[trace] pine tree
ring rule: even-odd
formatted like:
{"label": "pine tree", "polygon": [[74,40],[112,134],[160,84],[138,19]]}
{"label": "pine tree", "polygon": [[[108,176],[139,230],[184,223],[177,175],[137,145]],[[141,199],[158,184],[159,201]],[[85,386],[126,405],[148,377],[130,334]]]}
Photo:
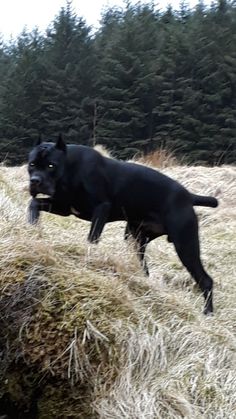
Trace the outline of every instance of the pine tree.
{"label": "pine tree", "polygon": [[[190,96],[198,99],[193,105],[195,107],[194,114],[195,118],[199,121],[196,132],[191,154],[192,161],[196,159],[213,163],[226,160],[232,161],[230,155],[233,150],[233,145],[235,134],[235,125],[233,121],[235,118],[235,96],[234,92],[235,80],[235,48],[233,47],[235,36],[227,16],[225,16],[226,11],[224,7],[221,12],[219,8],[212,6],[211,10],[204,17],[199,14],[199,8],[196,23],[191,34],[191,44],[194,51],[193,57],[192,88],[194,95]],[[219,16],[219,13],[223,13],[223,16]]]}
{"label": "pine tree", "polygon": [[3,139],[8,145],[8,150],[7,159],[16,164],[27,158],[27,151],[32,144],[32,137],[37,134],[38,126],[38,102],[42,87],[43,69],[40,63],[43,42],[41,37],[37,30],[30,33],[25,31],[18,37],[16,45],[10,45],[7,52],[8,70],[5,75],[2,87],[1,115],[0,122],[0,126]]}
{"label": "pine tree", "polygon": [[[115,24],[110,10],[107,17],[103,18],[105,23],[100,35],[103,45],[103,54],[101,58],[101,68],[99,82],[99,95],[97,126],[97,136],[98,140],[114,150],[121,157],[128,157],[140,151],[147,149],[152,137],[152,112],[154,104],[153,87],[155,75],[154,70],[155,66],[153,60],[156,49],[156,16],[152,8],[145,6],[132,6],[128,4],[123,16],[119,15],[119,21]],[[109,32],[106,25],[107,21],[113,28],[113,38],[106,37]]]}
{"label": "pine tree", "polygon": [[45,134],[52,136],[56,136],[58,132],[65,133],[69,142],[86,142],[92,134],[92,130],[94,94],[93,88],[95,83],[96,59],[93,50],[93,42],[90,36],[90,29],[82,18],[78,18],[73,11],[70,2],[67,2],[66,8],[62,8],[59,14],[54,21],[51,28],[48,32],[46,42],[46,48],[44,60],[47,65],[47,76],[44,82],[43,90],[43,94],[40,101],[41,109],[41,125],[44,126]]}

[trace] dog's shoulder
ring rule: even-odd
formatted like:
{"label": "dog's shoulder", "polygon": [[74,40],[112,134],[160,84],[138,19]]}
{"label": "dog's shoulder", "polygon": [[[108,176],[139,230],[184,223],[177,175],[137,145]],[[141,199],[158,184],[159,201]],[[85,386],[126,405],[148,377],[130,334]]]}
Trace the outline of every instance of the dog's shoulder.
{"label": "dog's shoulder", "polygon": [[100,160],[102,161],[104,157],[103,158],[102,154],[95,150],[91,147],[83,145],[73,144],[68,144],[67,147],[67,153],[68,159],[72,160],[83,161],[96,160]]}

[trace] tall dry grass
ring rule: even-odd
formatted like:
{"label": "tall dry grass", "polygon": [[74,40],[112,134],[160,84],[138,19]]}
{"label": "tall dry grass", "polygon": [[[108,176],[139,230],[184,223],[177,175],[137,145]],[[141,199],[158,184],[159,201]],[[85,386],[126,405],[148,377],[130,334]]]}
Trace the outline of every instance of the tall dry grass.
{"label": "tall dry grass", "polygon": [[149,244],[147,256],[151,274],[147,279],[139,266],[132,243],[123,241],[124,223],[114,223],[107,226],[97,247],[86,242],[89,224],[73,217],[64,218],[43,213],[37,228],[27,225],[26,211],[29,198],[27,190],[28,179],[25,167],[17,168],[0,167],[0,318],[1,372],[0,397],[7,393],[18,409],[30,409],[36,401],[39,418],[76,418],[129,419],[198,418],[215,419],[236,418],[236,229],[236,168],[231,166],[209,168],[173,166],[163,170],[169,175],[179,180],[195,193],[210,194],[218,197],[220,204],[217,209],[198,208],[202,255],[205,267],[214,279],[215,315],[207,318],[202,314],[203,298],[187,273],[178,260],[171,244],[163,237]]}
{"label": "tall dry grass", "polygon": [[179,165],[179,161],[173,152],[162,147],[159,148],[147,154],[142,156],[137,159],[137,162],[153,167],[160,168],[158,169],[163,169]]}

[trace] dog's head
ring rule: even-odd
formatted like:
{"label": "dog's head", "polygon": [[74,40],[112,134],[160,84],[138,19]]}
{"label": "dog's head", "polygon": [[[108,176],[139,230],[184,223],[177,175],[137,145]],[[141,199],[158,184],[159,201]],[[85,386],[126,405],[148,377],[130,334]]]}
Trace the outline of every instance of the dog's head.
{"label": "dog's head", "polygon": [[29,155],[28,166],[28,170],[30,178],[30,193],[34,198],[38,194],[42,193],[50,196],[51,198],[54,194],[56,189],[57,182],[62,178],[64,172],[65,164],[66,149],[66,145],[63,140],[60,134],[56,143],[46,142],[42,142],[41,138],[40,136],[32,151],[31,151]]}

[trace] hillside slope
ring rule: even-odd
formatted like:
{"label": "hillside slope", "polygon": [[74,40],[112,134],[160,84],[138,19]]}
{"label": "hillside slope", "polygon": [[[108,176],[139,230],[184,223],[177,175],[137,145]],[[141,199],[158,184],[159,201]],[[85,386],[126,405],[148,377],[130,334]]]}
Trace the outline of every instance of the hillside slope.
{"label": "hillside slope", "polygon": [[0,414],[7,414],[9,418],[85,418],[119,419],[236,418],[236,210],[236,167],[225,166],[212,168],[198,167],[174,167],[165,169],[166,173],[179,180],[193,192],[217,196],[221,205],[216,209],[198,208],[202,255],[205,267],[215,281],[214,297],[215,315],[207,318],[202,314],[203,299],[186,270],[182,267],[171,245],[164,237],[154,241],[148,246],[147,255],[151,274],[149,279],[145,277],[137,260],[133,243],[123,241],[124,223],[107,224],[99,245],[89,245],[86,240],[89,224],[73,217],[64,218],[43,213],[38,227],[27,225],[26,216],[29,197],[27,189],[28,179],[25,167],[15,168],[0,167],[0,376]]}

